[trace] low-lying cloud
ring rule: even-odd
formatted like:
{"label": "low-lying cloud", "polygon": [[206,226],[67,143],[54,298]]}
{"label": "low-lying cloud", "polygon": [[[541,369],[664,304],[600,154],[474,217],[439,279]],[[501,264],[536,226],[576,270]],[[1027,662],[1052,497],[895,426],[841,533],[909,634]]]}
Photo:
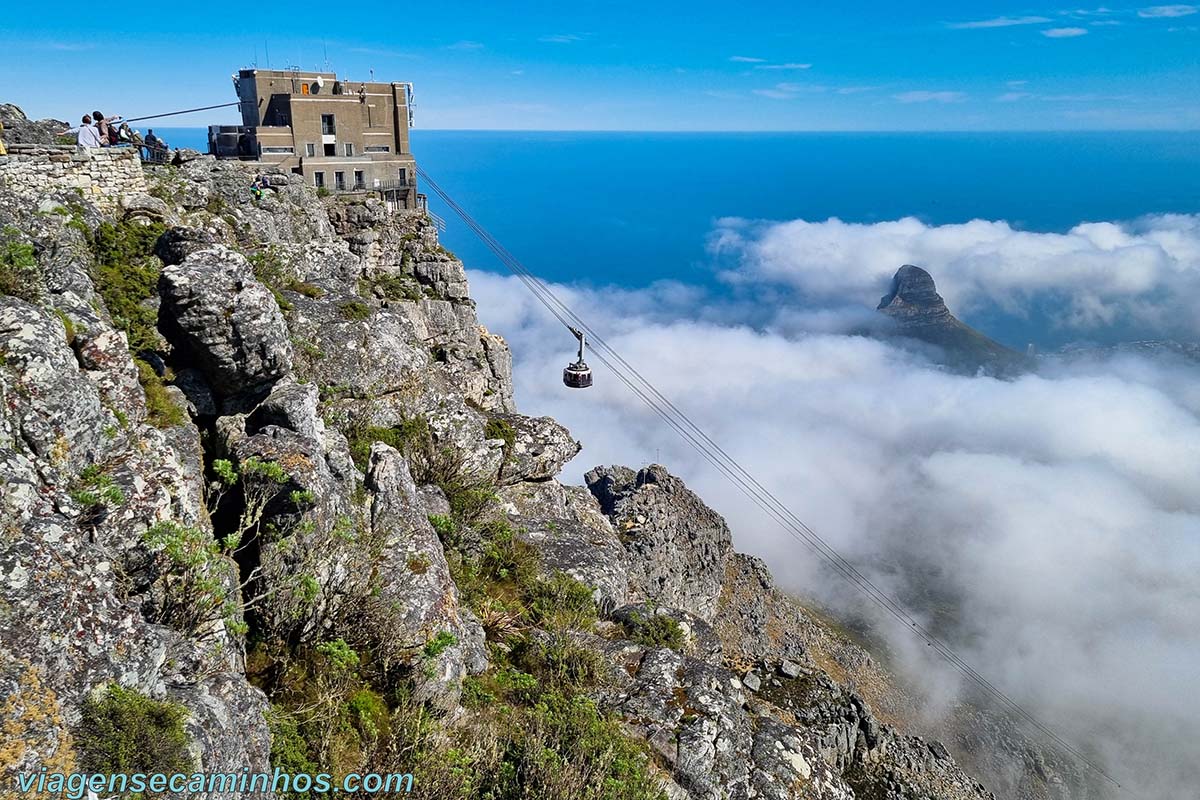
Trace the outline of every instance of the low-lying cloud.
{"label": "low-lying cloud", "polygon": [[928,225],[913,217],[868,225],[837,220],[774,223],[735,219],[720,220],[709,244],[713,254],[732,263],[726,278],[737,284],[771,283],[789,286],[816,304],[864,302],[887,281],[898,265],[911,262],[929,269],[951,309],[962,315],[993,308],[1018,318],[1045,311],[1048,325],[1072,329],[1084,337],[1105,326],[1123,325],[1149,335],[1196,337],[1200,332],[1200,242],[1200,215],[1155,215],[1128,222],[1085,222],[1062,234],[1021,231],[1002,221],[973,220],[962,224]]}
{"label": "low-lying cloud", "polygon": [[[950,374],[914,352],[847,332],[867,319],[899,263],[927,266],[951,302],[976,307],[994,303],[1014,313],[1041,291],[1074,298],[1062,324],[1101,325],[1107,314],[1167,315],[1198,296],[1171,296],[1194,282],[1200,255],[1200,224],[1195,217],[1159,217],[1128,224],[1084,224],[1065,234],[1026,234],[998,221],[932,228],[912,219],[880,224],[721,221],[714,247],[738,258],[729,280],[766,298],[781,283],[803,290],[804,307],[776,305],[767,316],[753,301],[718,300],[698,288],[672,283],[615,292],[560,286],[554,290],[731,454],[831,543],[952,638],[971,663],[1071,740],[1088,748],[1147,799],[1189,796],[1197,776],[1192,742],[1200,741],[1200,696],[1193,690],[1200,665],[1200,594],[1195,577],[1200,564],[1200,366],[1193,362],[1122,355],[1046,363],[1040,373],[1009,381]],[[525,413],[554,415],[584,442],[584,451],[563,476],[574,482],[591,464],[663,462],[730,519],[737,548],[764,556],[785,587],[850,613],[865,611],[845,587],[681,441],[597,363],[595,389],[576,393],[561,386],[559,371],[572,356],[573,340],[513,279],[472,272],[473,291],[488,327],[506,336],[514,349],[517,398]],[[893,644],[932,696],[953,696],[957,680],[900,633]]]}

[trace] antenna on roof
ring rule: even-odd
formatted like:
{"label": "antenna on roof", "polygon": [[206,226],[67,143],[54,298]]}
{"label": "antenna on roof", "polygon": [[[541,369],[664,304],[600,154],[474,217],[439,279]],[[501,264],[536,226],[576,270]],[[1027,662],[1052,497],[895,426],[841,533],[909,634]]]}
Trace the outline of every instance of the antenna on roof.
{"label": "antenna on roof", "polygon": [[267,64],[267,68],[270,69],[269,44],[265,40],[264,44]]}
{"label": "antenna on roof", "polygon": [[324,67],[324,71],[329,72],[329,64],[327,50],[327,46],[324,41],[322,44],[323,49]]}

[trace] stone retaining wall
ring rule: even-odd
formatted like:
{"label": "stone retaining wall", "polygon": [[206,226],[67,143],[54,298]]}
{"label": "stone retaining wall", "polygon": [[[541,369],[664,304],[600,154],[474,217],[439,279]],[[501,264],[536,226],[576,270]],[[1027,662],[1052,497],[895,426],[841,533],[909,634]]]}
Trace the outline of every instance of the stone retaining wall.
{"label": "stone retaining wall", "polygon": [[91,201],[102,207],[116,208],[122,194],[145,193],[147,188],[139,155],[134,148],[94,149],[60,149],[48,148],[20,148],[23,151],[0,157],[0,188],[21,195],[34,198],[43,197],[60,190],[78,190]]}

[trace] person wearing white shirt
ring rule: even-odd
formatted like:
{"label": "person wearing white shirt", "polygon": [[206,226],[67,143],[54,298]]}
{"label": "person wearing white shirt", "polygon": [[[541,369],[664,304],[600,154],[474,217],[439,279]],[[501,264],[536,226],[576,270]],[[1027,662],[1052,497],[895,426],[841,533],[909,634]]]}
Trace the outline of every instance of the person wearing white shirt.
{"label": "person wearing white shirt", "polygon": [[99,131],[92,123],[91,115],[83,115],[81,125],[77,128],[72,128],[62,132],[62,136],[73,132],[77,134],[77,146],[87,148],[97,148],[101,146],[101,140]]}

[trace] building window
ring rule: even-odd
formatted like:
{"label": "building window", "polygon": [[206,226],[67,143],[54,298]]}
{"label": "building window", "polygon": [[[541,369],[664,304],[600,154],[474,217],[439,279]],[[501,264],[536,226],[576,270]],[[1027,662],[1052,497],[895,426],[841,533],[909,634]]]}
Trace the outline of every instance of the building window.
{"label": "building window", "polygon": [[360,170],[354,170],[354,188],[360,190],[365,189],[365,180],[364,171]]}
{"label": "building window", "polygon": [[315,143],[306,143],[305,147],[306,149],[306,155],[309,157],[315,157]]}
{"label": "building window", "polygon": [[323,155],[327,157],[336,157],[336,145],[333,143],[327,143],[323,145]]}
{"label": "building window", "polygon": [[263,146],[260,151],[264,154],[293,154],[293,148],[289,146]]}
{"label": "building window", "polygon": [[344,191],[346,187],[345,182],[345,174],[341,171],[335,171],[335,188],[339,191]]}
{"label": "building window", "polygon": [[402,185],[407,185],[407,172],[406,168],[399,168],[398,172],[399,174],[399,183]]}
{"label": "building window", "polygon": [[335,118],[333,114],[321,114],[322,135],[331,136],[336,134]]}
{"label": "building window", "polygon": [[390,152],[390,147],[386,145],[369,145],[365,147],[365,151],[370,153],[374,153],[378,152],[385,153]]}
{"label": "building window", "polygon": [[314,173],[314,185],[318,188],[323,188],[325,185],[325,173],[320,171],[319,171]]}
{"label": "building window", "polygon": [[353,157],[355,154],[354,147],[353,143],[348,142],[344,144],[344,153],[346,157]]}

